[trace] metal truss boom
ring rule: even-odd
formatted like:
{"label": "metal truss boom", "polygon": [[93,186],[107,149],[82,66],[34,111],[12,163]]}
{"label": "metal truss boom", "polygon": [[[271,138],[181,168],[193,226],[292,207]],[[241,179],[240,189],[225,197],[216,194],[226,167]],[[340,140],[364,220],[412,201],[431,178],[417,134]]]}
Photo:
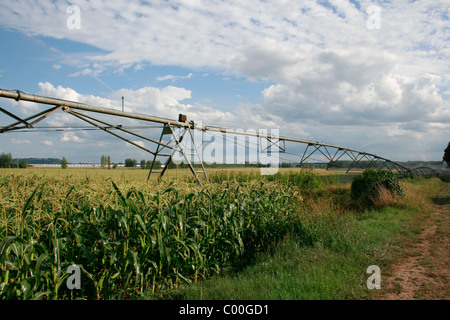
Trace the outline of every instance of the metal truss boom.
{"label": "metal truss boom", "polygon": [[[343,156],[347,156],[352,161],[348,171],[360,164],[363,159],[369,163],[369,167],[380,165],[390,170],[396,170],[400,173],[408,173],[409,169],[391,160],[367,152],[325,143],[250,131],[246,131],[212,126],[202,126],[186,119],[174,120],[142,114],[122,111],[114,109],[95,106],[72,101],[24,93],[25,92],[0,89],[0,97],[12,99],[19,101],[25,101],[48,105],[52,105],[53,107],[29,117],[23,119],[0,107],[0,111],[17,121],[7,126],[0,127],[0,133],[21,129],[33,129],[35,124],[61,109],[66,112],[86,122],[95,127],[119,138],[153,155],[155,160],[157,156],[168,156],[167,166],[171,160],[174,153],[178,152],[183,155],[196,179],[201,183],[196,173],[202,172],[208,180],[198,148],[195,144],[191,130],[199,130],[205,132],[217,132],[225,134],[259,137],[261,139],[267,139],[269,144],[264,151],[272,147],[277,147],[281,153],[285,152],[285,143],[290,142],[303,144],[307,145],[305,150],[299,162],[303,163],[315,153],[319,153],[329,161],[329,166],[338,162]],[[126,129],[92,117],[77,111],[83,111],[162,124],[163,130],[159,141],[149,138]],[[193,143],[196,155],[202,167],[202,171],[196,171],[188,160],[186,151],[181,145],[181,140],[187,132]],[[112,131],[117,129],[123,134],[128,134],[158,145],[154,152]],[[180,128],[184,134],[179,140],[172,129]],[[161,140],[165,134],[169,134],[173,137],[170,142],[165,143]],[[160,154],[161,150],[166,148],[172,149],[172,153],[168,155]],[[337,149],[330,153],[330,149]],[[151,168],[149,175],[153,172]],[[166,167],[160,176],[165,172]],[[306,153],[311,148],[310,152]]]}

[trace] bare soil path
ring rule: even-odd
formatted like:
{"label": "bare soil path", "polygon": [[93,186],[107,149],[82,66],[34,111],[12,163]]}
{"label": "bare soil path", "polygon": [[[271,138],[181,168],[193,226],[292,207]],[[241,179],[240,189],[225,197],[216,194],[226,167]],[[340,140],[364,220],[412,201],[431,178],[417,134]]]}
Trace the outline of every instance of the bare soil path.
{"label": "bare soil path", "polygon": [[378,298],[385,300],[450,300],[450,245],[449,241],[450,235],[450,188],[448,187],[441,191],[438,197],[434,199],[434,211],[423,220],[424,229],[419,235],[416,240],[408,245],[402,258],[393,265],[388,275],[381,278],[381,284],[382,288]]}

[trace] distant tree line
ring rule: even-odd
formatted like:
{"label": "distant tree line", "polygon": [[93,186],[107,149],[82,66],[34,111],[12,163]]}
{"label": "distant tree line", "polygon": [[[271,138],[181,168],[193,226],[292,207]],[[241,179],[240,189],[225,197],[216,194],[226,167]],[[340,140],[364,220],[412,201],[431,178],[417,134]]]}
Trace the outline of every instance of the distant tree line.
{"label": "distant tree line", "polygon": [[[13,159],[12,154],[10,153],[2,153],[0,156],[0,168],[26,168],[30,166],[28,163],[27,159]],[[67,158],[63,157],[60,164],[62,168],[66,168],[68,164]]]}
{"label": "distant tree line", "polygon": [[[14,161],[11,153],[2,153],[0,156],[0,168],[27,168],[28,164],[26,159],[17,159]],[[243,164],[219,164],[215,163],[204,163],[204,166],[210,168],[217,168],[250,167],[266,167],[271,164],[252,163],[247,162]],[[353,161],[337,161],[325,164],[322,164],[330,168],[345,168],[352,164]],[[112,165],[110,156],[102,155],[101,158],[101,167],[116,168],[116,164]],[[443,159],[442,160],[450,166],[450,141],[444,151]],[[127,158],[124,163],[125,167],[137,167],[138,161],[135,159]],[[168,169],[179,168],[187,168],[188,164],[181,162],[180,165],[170,161]],[[153,161],[141,160],[140,165],[141,169],[150,169]],[[283,162],[279,165],[282,167],[297,167],[301,165],[298,163]],[[359,161],[359,167],[366,168],[371,166],[370,161]],[[64,156],[61,162],[61,168],[66,168],[68,164],[67,160]],[[153,168],[161,168],[161,162],[156,160]],[[194,168],[200,166],[200,164],[193,164]]]}
{"label": "distant tree line", "polygon": [[136,167],[137,165],[137,160],[135,159],[128,158],[126,159],[125,160],[125,164],[124,162],[125,167]]}
{"label": "distant tree line", "polygon": [[0,168],[27,168],[28,166],[27,160],[25,159],[24,159],[21,161],[18,160],[14,161],[11,153],[5,154],[7,153],[2,153],[0,156]]}
{"label": "distant tree line", "polygon": [[[140,165],[141,168],[144,169],[150,169],[152,165],[152,161],[141,160]],[[161,162],[159,161],[155,161],[155,163],[153,167],[153,169],[162,167],[161,166]]]}
{"label": "distant tree line", "polygon": [[[168,164],[168,169],[183,168],[188,168],[188,164],[184,163],[184,162],[177,164],[176,164],[172,161]],[[138,166],[138,162],[136,159],[128,158],[126,160],[125,158],[124,166],[127,167],[136,167]],[[148,160],[141,160],[139,164],[139,167],[143,169],[150,169],[152,165],[152,161]],[[162,167],[162,163],[158,160],[156,160],[153,169]]]}
{"label": "distant tree line", "polygon": [[[124,162],[125,167],[137,167],[138,163],[139,162],[135,159],[128,158],[126,159],[125,160],[125,164]],[[141,160],[140,163],[140,167],[143,169],[150,169],[152,164],[152,161]],[[159,161],[155,161],[155,164],[153,168],[160,168],[161,166],[161,162]]]}

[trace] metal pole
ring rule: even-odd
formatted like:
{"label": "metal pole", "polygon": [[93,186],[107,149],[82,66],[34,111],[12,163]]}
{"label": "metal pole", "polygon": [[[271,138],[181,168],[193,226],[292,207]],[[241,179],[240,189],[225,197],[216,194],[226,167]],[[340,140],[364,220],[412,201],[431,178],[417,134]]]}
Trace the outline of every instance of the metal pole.
{"label": "metal pole", "polygon": [[[26,118],[22,120],[27,121],[28,121],[39,116],[49,113],[52,113],[53,110],[61,108],[57,106],[58,107],[53,107]],[[2,132],[12,130],[8,128],[10,128],[14,127],[19,124],[23,122],[22,121],[18,121],[16,122],[11,124],[7,126],[3,127],[0,128],[0,133]],[[36,120],[35,122],[32,123],[36,123]],[[21,128],[23,128],[22,126]]]}
{"label": "metal pole", "polygon": [[[390,163],[399,171],[398,167],[405,171],[409,171],[409,169],[399,164],[385,158],[380,157],[373,154],[364,152],[349,148],[346,148],[334,145],[287,137],[241,131],[242,130],[229,129],[211,126],[200,126],[190,123],[158,117],[135,113],[121,111],[109,108],[104,108],[66,100],[47,97],[29,94],[19,91],[13,91],[0,89],[0,97],[14,99],[18,101],[22,100],[51,105],[62,106],[66,106],[75,109],[134,119],[159,123],[176,126],[182,128],[188,128],[206,131],[213,131],[227,134],[242,135],[261,137],[268,139],[277,139],[280,141],[286,141],[306,144],[314,146],[316,148],[307,158],[318,150],[317,146],[321,146],[339,149],[350,152],[354,152],[359,155],[364,154],[369,156],[376,157],[382,160]],[[301,162],[306,160],[304,157],[306,153],[306,149]],[[3,132],[5,128],[1,128],[0,132]]]}
{"label": "metal pole", "polygon": [[147,121],[160,123],[165,124],[165,123],[181,127],[187,127],[190,125],[186,123],[164,118],[135,113],[125,112],[109,108],[104,108],[71,101],[41,96],[36,95],[28,94],[18,91],[7,91],[0,88],[0,97],[10,98],[18,101],[22,100],[50,105],[57,105],[66,106],[75,109],[88,111],[105,114],[113,115],[128,118]]}
{"label": "metal pole", "polygon": [[121,136],[108,130],[107,128],[102,127],[95,123],[89,120],[82,115],[78,113],[74,112],[70,110],[64,110],[67,112],[82,120],[83,120],[98,128],[103,130],[117,137],[118,138],[123,140],[145,151],[154,155],[155,153]]}
{"label": "metal pole", "polygon": [[15,115],[4,109],[0,107],[0,111],[13,118],[16,120],[17,120],[21,123],[22,123],[28,128],[32,127],[33,126],[26,121]]}
{"label": "metal pole", "polygon": [[[98,107],[81,103],[66,100],[47,97],[37,95],[27,94],[20,91],[9,91],[0,89],[0,97],[10,98],[18,101],[22,100],[51,105],[58,105],[67,106],[75,109],[88,111],[112,115],[140,120],[155,122],[164,124],[168,124],[180,127],[191,127],[189,128],[205,131],[211,131],[232,134],[252,136],[275,139],[308,144],[325,146],[335,148],[343,148],[338,146],[310,141],[279,136],[249,132],[239,130],[223,128],[211,126],[200,126],[190,123],[182,122],[164,118],[129,112],[123,112],[115,109]],[[345,148],[347,150],[361,153],[361,152],[353,149]]]}

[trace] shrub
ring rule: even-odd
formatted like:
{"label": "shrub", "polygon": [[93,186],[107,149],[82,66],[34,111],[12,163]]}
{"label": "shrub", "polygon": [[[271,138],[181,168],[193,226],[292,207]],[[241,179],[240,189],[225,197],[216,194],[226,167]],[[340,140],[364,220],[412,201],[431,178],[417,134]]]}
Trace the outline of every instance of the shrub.
{"label": "shrub", "polygon": [[375,206],[381,206],[391,204],[395,198],[403,196],[403,190],[397,179],[392,171],[368,169],[360,176],[355,177],[352,182],[351,189],[351,194],[353,199],[359,201],[364,205]]}

